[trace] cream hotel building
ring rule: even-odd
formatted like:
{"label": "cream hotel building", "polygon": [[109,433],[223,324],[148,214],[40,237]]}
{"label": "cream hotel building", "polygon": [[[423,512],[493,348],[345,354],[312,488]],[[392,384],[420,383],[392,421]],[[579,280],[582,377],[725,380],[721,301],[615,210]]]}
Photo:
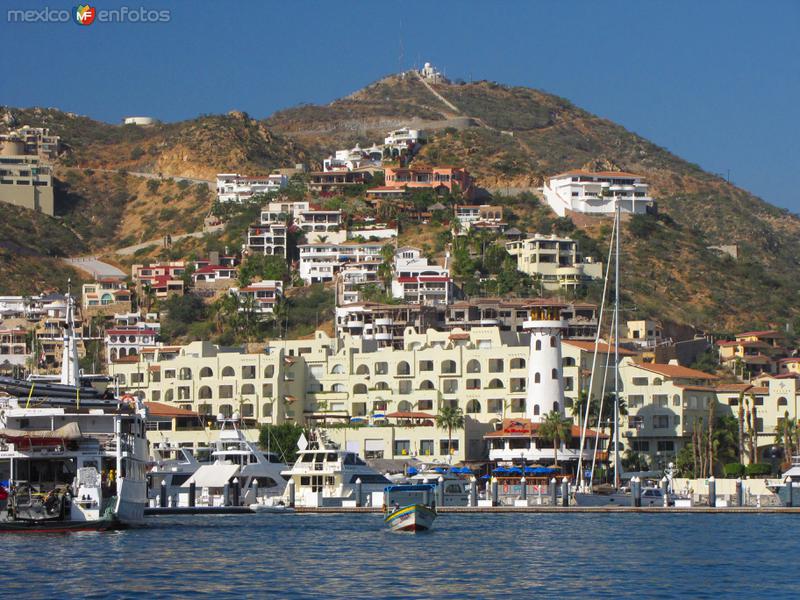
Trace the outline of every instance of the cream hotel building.
{"label": "cream hotel building", "polygon": [[[149,436],[150,442],[165,442],[200,448],[216,437],[211,429],[216,415],[239,412],[253,438],[259,425],[289,422],[325,429],[329,439],[367,458],[401,459],[411,457],[435,461],[486,461],[492,455],[513,454],[513,440],[488,443],[484,436],[501,429],[506,419],[530,419],[534,424],[553,408],[570,417],[581,390],[588,390],[592,365],[596,365],[592,398],[611,391],[614,385],[613,347],[601,342],[596,362],[594,341],[560,339],[565,326],[554,306],[533,306],[523,331],[502,331],[496,327],[417,332],[412,326],[405,330],[402,348],[378,347],[375,341],[345,335],[335,339],[318,330],[311,339],[272,341],[257,353],[248,353],[242,348],[222,348],[205,341],[186,345],[145,349],[134,362],[111,363],[109,370],[128,393],[198,415],[198,426],[179,428],[156,424]],[[642,363],[635,352],[620,348],[620,386],[629,411],[621,420],[621,448],[646,454],[652,467],[666,466],[691,439],[693,426],[713,408],[717,416],[735,415],[741,390],[758,405],[759,452],[766,452],[774,443],[774,428],[786,412],[796,419],[798,398],[794,380],[765,381],[744,390],[719,383],[713,376],[675,364]],[[453,431],[451,444],[446,431],[435,426],[435,414],[444,406],[459,406],[465,415],[465,428]],[[539,454],[546,462],[549,456],[543,447]]]}

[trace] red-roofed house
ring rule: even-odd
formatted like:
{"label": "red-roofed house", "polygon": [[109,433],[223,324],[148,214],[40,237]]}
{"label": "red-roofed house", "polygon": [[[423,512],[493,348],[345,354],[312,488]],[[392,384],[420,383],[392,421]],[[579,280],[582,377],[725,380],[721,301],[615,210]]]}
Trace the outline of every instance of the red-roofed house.
{"label": "red-roofed house", "polygon": [[396,250],[394,262],[394,278],[392,282],[392,296],[411,304],[446,305],[451,301],[453,294],[453,285],[447,268],[432,263],[422,255],[422,251],[416,248],[404,247]]}
{"label": "red-roofed house", "polygon": [[132,278],[136,286],[137,294],[141,297],[146,287],[151,289],[157,299],[165,299],[171,295],[177,294],[182,295],[184,290],[183,276],[187,270],[184,261],[172,261],[165,263],[156,263],[148,265],[142,265],[138,264],[132,265]]}
{"label": "red-roofed house", "polygon": [[781,332],[773,330],[743,332],[735,336],[735,341],[717,341],[721,364],[729,368],[739,375],[745,378],[757,377],[762,374],[774,374],[779,372],[779,359],[786,356],[785,337]]}
{"label": "red-roofed house", "polygon": [[85,317],[102,314],[108,316],[120,312],[131,312],[131,293],[124,281],[119,278],[103,278],[82,286],[82,310]]}
{"label": "red-roofed house", "polygon": [[382,188],[370,189],[367,193],[375,197],[386,197],[387,190],[391,188],[407,191],[417,189],[431,189],[437,191],[444,191],[457,194],[466,199],[472,199],[475,194],[474,182],[467,170],[461,167],[443,166],[439,167],[427,166],[414,166],[410,167],[386,167],[385,172],[385,184]]}
{"label": "red-roofed house", "polygon": [[283,293],[283,282],[279,280],[265,280],[263,281],[255,282],[239,289],[235,288],[230,290],[238,295],[243,306],[238,309],[242,312],[251,309],[258,314],[263,315],[274,313],[274,308]]}

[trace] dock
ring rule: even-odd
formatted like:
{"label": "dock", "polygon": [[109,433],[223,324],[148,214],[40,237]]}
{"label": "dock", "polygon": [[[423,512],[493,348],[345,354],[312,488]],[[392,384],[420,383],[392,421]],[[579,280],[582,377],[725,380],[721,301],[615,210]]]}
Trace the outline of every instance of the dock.
{"label": "dock", "polygon": [[255,512],[246,506],[216,506],[210,507],[197,506],[193,507],[146,507],[144,510],[144,516],[175,515],[220,515],[243,514],[255,514]]}
{"label": "dock", "polygon": [[[441,507],[436,510],[441,514],[494,514],[507,513],[604,513],[695,514],[800,514],[800,507],[712,507],[704,506],[682,507],[662,507],[658,506],[638,507],[615,506],[603,507],[587,507],[573,506],[569,507],[537,506],[520,507],[516,506],[496,506],[492,507]],[[295,514],[339,514],[362,513],[382,513],[382,507],[295,507]]]}

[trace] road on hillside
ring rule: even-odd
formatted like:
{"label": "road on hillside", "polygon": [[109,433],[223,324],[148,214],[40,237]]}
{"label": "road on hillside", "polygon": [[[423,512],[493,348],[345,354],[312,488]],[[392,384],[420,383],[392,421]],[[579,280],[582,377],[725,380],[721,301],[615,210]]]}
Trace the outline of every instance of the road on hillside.
{"label": "road on hillside", "polygon": [[108,169],[88,167],[83,167],[84,170],[91,170],[95,172],[108,173],[117,173],[124,172],[129,175],[148,179],[161,180],[186,181],[190,183],[205,185],[210,188],[215,187],[215,182],[210,180],[191,178],[144,172],[138,172],[121,169]]}
{"label": "road on hillside", "polygon": [[117,267],[101,261],[94,256],[86,256],[82,257],[65,258],[64,261],[74,267],[92,275],[95,279],[105,277],[125,277],[125,273]]}
{"label": "road on hillside", "polygon": [[[164,241],[163,237],[151,240],[114,250],[115,254],[126,255],[131,255],[141,249],[151,246],[163,246]],[[172,242],[174,243],[182,239],[191,237],[195,238],[199,238],[208,233],[212,233],[224,229],[224,224],[207,226],[204,230],[181,234],[175,234],[171,236]]]}

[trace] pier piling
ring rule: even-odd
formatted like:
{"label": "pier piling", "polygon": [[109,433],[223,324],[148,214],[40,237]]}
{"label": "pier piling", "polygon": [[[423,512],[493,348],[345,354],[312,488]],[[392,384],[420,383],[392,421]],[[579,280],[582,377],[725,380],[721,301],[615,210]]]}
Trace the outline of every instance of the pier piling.
{"label": "pier piling", "polygon": [[561,484],[562,502],[562,507],[569,507],[569,485],[568,478],[564,477]]}
{"label": "pier piling", "polygon": [[287,485],[288,495],[288,505],[291,509],[295,507],[295,484],[294,479],[290,479]]}
{"label": "pier piling", "polygon": [[794,505],[793,494],[793,490],[792,479],[787,476],[784,483],[787,487],[787,503],[786,505],[790,507]]}
{"label": "pier piling", "polygon": [[663,498],[663,506],[668,508],[669,504],[669,482],[668,477],[664,476],[661,481],[661,489]]}
{"label": "pier piling", "polygon": [[736,502],[736,506],[740,507],[743,506],[743,483],[741,478],[737,478],[735,484]]}
{"label": "pier piling", "polygon": [[712,475],[708,480],[708,488],[709,492],[708,497],[708,507],[716,507],[716,480]]}
{"label": "pier piling", "polygon": [[470,479],[469,492],[469,503],[470,507],[477,507],[477,488],[476,479],[473,475]]}
{"label": "pier piling", "polygon": [[496,477],[491,478],[491,494],[492,506],[498,506],[499,502],[498,501],[498,482]]}
{"label": "pier piling", "polygon": [[520,495],[520,499],[523,500],[527,500],[527,481],[525,477],[523,476],[520,481],[521,486]]}
{"label": "pier piling", "polygon": [[230,506],[230,484],[226,483],[223,488],[223,496],[222,500],[223,502],[223,506]]}
{"label": "pier piling", "polygon": [[437,495],[437,507],[444,506],[444,478],[440,475],[437,481],[437,485],[436,489]]}
{"label": "pier piling", "polygon": [[232,484],[232,500],[231,505],[235,507],[240,506],[240,483],[238,478],[234,478]]}
{"label": "pier piling", "polygon": [[357,478],[355,484],[355,493],[356,507],[360,507],[363,506],[362,487],[362,482],[360,478]]}
{"label": "pier piling", "polygon": [[188,506],[191,507],[195,507],[196,503],[196,483],[192,481],[189,485]]}
{"label": "pier piling", "polygon": [[549,491],[550,497],[550,503],[553,507],[557,506],[557,481],[554,476],[550,481]]}
{"label": "pier piling", "polygon": [[167,488],[166,481],[162,479],[160,488],[159,505],[162,509],[167,507]]}

